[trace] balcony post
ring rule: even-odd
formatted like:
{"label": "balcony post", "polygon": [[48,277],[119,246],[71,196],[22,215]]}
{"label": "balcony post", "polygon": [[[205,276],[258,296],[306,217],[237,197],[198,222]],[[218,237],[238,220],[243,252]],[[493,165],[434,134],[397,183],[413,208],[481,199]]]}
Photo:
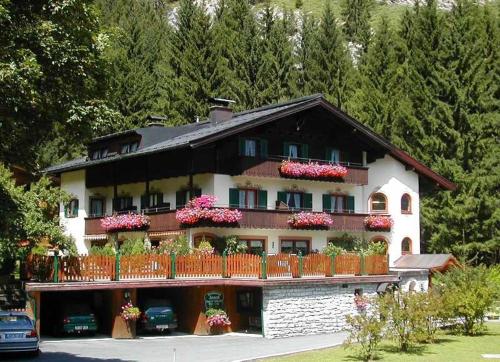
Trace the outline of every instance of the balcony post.
{"label": "balcony post", "polygon": [[335,256],[336,258],[335,254],[332,254],[330,257],[330,275],[332,278],[335,274]]}
{"label": "balcony post", "polygon": [[365,261],[365,257],[363,252],[362,251],[359,255],[360,259],[360,274],[362,275],[366,275]]}
{"label": "balcony post", "polygon": [[120,279],[120,254],[119,249],[116,253],[115,260],[115,281],[119,281]]}
{"label": "balcony post", "polygon": [[175,279],[176,275],[176,254],[173,252],[172,251],[170,255],[171,269],[170,278],[173,279]]}
{"label": "balcony post", "polygon": [[261,274],[262,272],[261,278],[263,279],[267,279],[267,255],[265,251],[262,253],[262,257],[261,264],[262,262]]}
{"label": "balcony post", "polygon": [[303,257],[301,252],[299,249],[298,258],[298,277],[301,278],[303,274]]}
{"label": "balcony post", "polygon": [[58,283],[59,281],[59,265],[57,252],[54,252],[53,267],[53,281],[54,283]]}
{"label": "balcony post", "polygon": [[225,249],[223,252],[222,259],[223,257],[222,263],[223,261],[222,268],[222,276],[223,278],[227,278],[228,277],[227,272],[227,252]]}

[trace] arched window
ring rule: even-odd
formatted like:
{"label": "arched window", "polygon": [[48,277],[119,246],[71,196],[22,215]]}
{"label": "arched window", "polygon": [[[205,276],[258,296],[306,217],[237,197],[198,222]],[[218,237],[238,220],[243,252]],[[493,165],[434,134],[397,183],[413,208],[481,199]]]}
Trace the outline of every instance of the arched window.
{"label": "arched window", "polygon": [[382,236],[375,236],[369,241],[372,243],[382,243],[385,247],[385,254],[389,253],[388,252],[388,242],[386,238]]}
{"label": "arched window", "polygon": [[405,237],[402,241],[402,255],[407,255],[412,254],[412,242],[410,238],[409,237]]}
{"label": "arched window", "polygon": [[411,213],[411,196],[408,194],[406,193],[402,195],[401,200],[401,212],[407,214]]}
{"label": "arched window", "polygon": [[373,194],[372,195],[370,199],[370,208],[372,212],[387,212],[387,199],[385,195],[382,193],[378,192]]}

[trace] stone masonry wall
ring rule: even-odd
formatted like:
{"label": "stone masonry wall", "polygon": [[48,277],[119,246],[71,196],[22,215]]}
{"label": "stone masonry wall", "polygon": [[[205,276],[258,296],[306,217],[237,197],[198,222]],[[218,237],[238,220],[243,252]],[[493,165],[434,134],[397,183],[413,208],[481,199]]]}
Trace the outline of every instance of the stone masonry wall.
{"label": "stone masonry wall", "polygon": [[376,295],[376,289],[379,283],[355,283],[357,284],[309,285],[272,286],[263,288],[263,329],[265,338],[271,338],[330,333],[343,330],[346,326],[345,316],[349,314],[356,314],[357,312],[354,302],[355,289],[362,288],[364,296],[370,297]]}

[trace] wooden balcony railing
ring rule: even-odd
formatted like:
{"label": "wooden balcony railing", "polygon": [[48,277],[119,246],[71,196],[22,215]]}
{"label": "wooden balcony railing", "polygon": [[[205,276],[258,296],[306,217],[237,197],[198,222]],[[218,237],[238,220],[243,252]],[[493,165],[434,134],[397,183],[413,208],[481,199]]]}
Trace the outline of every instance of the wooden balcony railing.
{"label": "wooden balcony railing", "polygon": [[[240,228],[282,229],[290,229],[287,220],[295,211],[283,210],[251,209],[241,209],[243,217],[237,225],[214,224],[209,226],[214,226]],[[333,224],[330,228],[331,230],[346,231],[361,231],[365,230],[364,219],[369,214],[347,213],[333,213],[331,216],[333,220]],[[167,211],[149,215],[151,221],[149,229],[150,232],[173,231],[182,229],[182,225],[175,219],[175,210]],[[87,218],[85,221],[85,235],[95,235],[106,234],[105,230],[101,226],[101,218]]]}
{"label": "wooden balcony railing", "polygon": [[383,255],[366,256],[353,254],[330,256],[322,254],[312,254],[304,256],[287,254],[263,255],[236,254],[227,256],[211,255],[191,255],[181,256],[161,254],[147,254],[130,256],[98,256],[94,255],[57,257],[51,256],[29,255],[26,260],[27,279],[42,282],[54,282],[107,281],[155,279],[194,278],[257,278],[261,279],[274,278],[331,277],[338,275],[388,275],[388,263],[387,256]]}
{"label": "wooden balcony railing", "polygon": [[[239,174],[246,176],[269,177],[281,178],[282,177],[279,171],[280,166],[284,158],[276,156],[277,157],[271,157],[267,159],[260,159],[252,157],[240,157],[240,167]],[[348,174],[343,179],[343,183],[361,185],[368,185],[368,168],[360,165],[346,163],[342,165],[348,169]],[[295,159],[292,161],[303,162],[307,162],[311,161],[320,163],[329,163],[321,160],[315,160]]]}

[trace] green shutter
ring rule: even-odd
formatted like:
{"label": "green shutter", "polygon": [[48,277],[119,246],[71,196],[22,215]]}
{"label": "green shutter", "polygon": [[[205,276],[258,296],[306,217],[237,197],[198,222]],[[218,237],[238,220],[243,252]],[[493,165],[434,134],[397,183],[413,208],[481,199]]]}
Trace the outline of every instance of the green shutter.
{"label": "green shutter", "polygon": [[309,148],[308,144],[301,144],[300,151],[301,152],[300,157],[305,159],[309,158]]}
{"label": "green shutter", "polygon": [[194,189],[194,197],[200,197],[202,194],[202,189],[198,188],[196,189]]}
{"label": "green shutter", "polygon": [[268,141],[265,139],[260,139],[260,157],[263,158],[267,158],[268,154]]}
{"label": "green shutter", "polygon": [[329,194],[324,194],[322,195],[323,201],[323,211],[327,212],[331,212],[331,195]]}
{"label": "green shutter", "polygon": [[303,208],[308,210],[312,210],[312,193],[304,193],[303,196],[304,199],[303,204]]}
{"label": "green shutter", "polygon": [[331,161],[332,150],[334,150],[330,147],[327,147],[325,153],[325,160],[330,161]]}
{"label": "green shutter", "polygon": [[118,210],[119,208],[119,198],[113,198],[112,201],[112,210],[113,212]]}
{"label": "green shutter", "polygon": [[290,143],[286,142],[284,142],[283,147],[283,156],[285,157],[289,157],[289,147]]}
{"label": "green shutter", "polygon": [[67,219],[69,215],[69,205],[67,204],[65,205],[64,206],[64,214]]}
{"label": "green shutter", "polygon": [[288,193],[280,191],[277,194],[277,198],[278,202],[282,202],[286,204],[287,204],[286,199],[286,194]]}
{"label": "green shutter", "polygon": [[347,208],[348,212],[353,213],[354,213],[355,209],[355,201],[354,196],[347,196]]}
{"label": "green shutter", "polygon": [[163,204],[163,193],[157,193],[157,205],[155,206],[160,206],[160,208]]}
{"label": "green shutter", "polygon": [[79,200],[78,199],[74,199],[76,200],[73,200],[73,208],[72,213],[74,217],[78,217],[79,204]]}
{"label": "green shutter", "polygon": [[340,151],[340,162],[347,163],[351,162],[350,161],[350,157],[349,152],[345,151]]}
{"label": "green shutter", "polygon": [[229,191],[229,207],[236,208],[240,207],[239,206],[239,190],[235,188],[230,188]]}
{"label": "green shutter", "polygon": [[177,191],[176,194],[176,209],[181,208],[185,206],[186,195],[187,191]]}
{"label": "green shutter", "polygon": [[145,209],[149,207],[149,195],[147,194],[141,196],[140,206],[141,210]]}
{"label": "green shutter", "polygon": [[245,139],[240,137],[239,140],[239,154],[240,156],[244,156],[245,154]]}
{"label": "green shutter", "polygon": [[258,193],[258,205],[259,209],[267,209],[267,190],[259,190]]}

